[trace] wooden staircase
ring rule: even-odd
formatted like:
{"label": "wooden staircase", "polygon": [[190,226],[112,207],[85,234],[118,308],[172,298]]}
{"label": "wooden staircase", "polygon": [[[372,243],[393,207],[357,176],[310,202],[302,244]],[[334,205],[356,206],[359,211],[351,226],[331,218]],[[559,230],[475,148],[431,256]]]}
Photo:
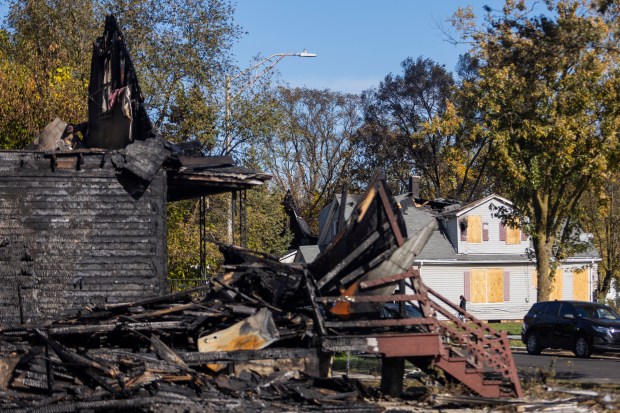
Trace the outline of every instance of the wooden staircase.
{"label": "wooden staircase", "polygon": [[[327,353],[339,351],[355,351],[381,354],[385,359],[401,359],[403,363],[406,358],[425,371],[438,377],[442,375],[449,380],[462,383],[474,393],[483,397],[522,397],[522,390],[506,333],[497,331],[465,311],[462,320],[457,315],[460,310],[456,305],[426,286],[422,281],[417,269],[413,268],[403,273],[358,283],[355,288],[349,288],[340,295],[322,296],[315,283],[307,282],[313,299],[321,337],[321,350]],[[362,317],[357,314],[355,319],[344,319],[330,315],[329,310],[340,303],[355,304],[376,304],[383,307],[387,303],[397,304],[399,310],[389,318],[380,315],[368,313]],[[385,286],[393,283],[400,293],[392,295],[371,295],[370,290],[385,291]],[[421,313],[421,317],[407,317],[407,310],[413,307]],[[394,380],[395,374],[383,375],[382,380]],[[402,389],[402,373],[400,385]]]}

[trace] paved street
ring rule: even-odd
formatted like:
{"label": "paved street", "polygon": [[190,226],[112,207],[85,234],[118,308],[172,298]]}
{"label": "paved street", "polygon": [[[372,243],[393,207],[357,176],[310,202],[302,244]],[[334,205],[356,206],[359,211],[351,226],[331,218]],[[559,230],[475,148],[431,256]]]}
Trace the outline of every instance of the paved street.
{"label": "paved street", "polygon": [[588,359],[580,359],[576,358],[569,352],[558,352],[544,351],[542,355],[536,356],[529,355],[524,351],[513,351],[513,355],[518,369],[522,372],[533,373],[538,369],[555,370],[555,379],[569,379],[586,382],[599,383],[620,383],[620,357],[595,355]]}

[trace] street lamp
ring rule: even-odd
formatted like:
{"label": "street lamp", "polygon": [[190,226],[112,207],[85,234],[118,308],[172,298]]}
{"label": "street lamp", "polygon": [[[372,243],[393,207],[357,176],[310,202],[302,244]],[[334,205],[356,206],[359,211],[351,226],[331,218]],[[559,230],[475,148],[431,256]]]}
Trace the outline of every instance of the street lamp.
{"label": "street lamp", "polygon": [[[262,76],[268,72],[283,59],[288,56],[305,57],[316,57],[316,53],[309,53],[305,48],[302,52],[294,53],[277,53],[273,54],[250,67],[233,76],[226,74],[225,93],[225,123],[224,127],[225,139],[225,155],[228,155],[230,151],[230,127],[231,103],[246,90],[252,85]],[[267,65],[263,70],[252,77],[249,82],[242,86],[238,92],[231,96],[231,82],[248,72],[263,66],[263,65]]]}
{"label": "street lamp", "polygon": [[[231,103],[246,90],[252,85],[262,76],[268,72],[283,59],[288,56],[305,57],[316,57],[316,53],[309,53],[305,48],[302,52],[294,53],[277,53],[273,54],[250,67],[233,76],[226,74],[225,93],[225,121],[224,128],[225,138],[224,143],[225,147],[225,151],[224,155],[228,155],[231,151],[230,142],[230,129]],[[236,191],[233,191],[228,205],[230,209],[227,215],[227,233],[229,242],[234,245],[234,237],[233,224],[235,212]],[[263,66],[266,65],[263,70],[256,74],[233,95],[231,95],[231,86],[232,82],[248,72]],[[241,234],[241,221],[240,224],[240,236],[241,240],[240,244],[244,244]]]}

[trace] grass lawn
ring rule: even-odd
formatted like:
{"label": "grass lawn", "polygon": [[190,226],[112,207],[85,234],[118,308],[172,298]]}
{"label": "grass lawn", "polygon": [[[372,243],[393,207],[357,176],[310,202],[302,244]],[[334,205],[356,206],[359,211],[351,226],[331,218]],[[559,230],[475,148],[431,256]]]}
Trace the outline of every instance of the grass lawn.
{"label": "grass lawn", "polygon": [[[522,328],[522,322],[506,322],[502,323],[489,323],[489,326],[498,331],[506,331],[508,335],[516,335],[520,336]],[[511,346],[515,346],[520,347],[524,346],[523,342],[519,339],[515,340],[509,340]]]}
{"label": "grass lawn", "polygon": [[498,331],[506,331],[510,335],[520,335],[522,328],[522,322],[505,322],[503,323],[489,323],[489,326]]}

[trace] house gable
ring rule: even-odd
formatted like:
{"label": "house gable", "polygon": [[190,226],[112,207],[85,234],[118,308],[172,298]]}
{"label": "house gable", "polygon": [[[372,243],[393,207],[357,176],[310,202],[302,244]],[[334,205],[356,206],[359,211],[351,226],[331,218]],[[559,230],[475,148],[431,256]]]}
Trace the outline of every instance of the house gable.
{"label": "house gable", "polygon": [[443,223],[450,240],[459,254],[505,254],[509,255],[524,254],[526,249],[529,245],[529,238],[518,228],[512,228],[504,225],[496,213],[497,208],[502,207],[510,209],[513,203],[504,198],[494,194],[480,200],[467,205],[455,211],[443,215]]}

